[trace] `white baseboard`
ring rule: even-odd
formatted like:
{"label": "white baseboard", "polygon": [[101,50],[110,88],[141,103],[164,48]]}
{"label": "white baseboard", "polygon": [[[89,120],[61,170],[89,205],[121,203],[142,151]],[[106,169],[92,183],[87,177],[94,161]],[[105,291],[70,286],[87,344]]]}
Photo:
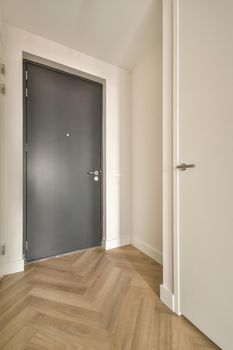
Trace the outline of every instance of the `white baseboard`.
{"label": "white baseboard", "polygon": [[105,243],[105,249],[107,250],[117,248],[123,246],[128,245],[130,244],[129,240],[113,239],[115,240],[106,240]]}
{"label": "white baseboard", "polygon": [[142,241],[136,238],[131,237],[131,244],[144,253],[157,262],[162,265],[163,261],[163,257],[161,252],[154,248]]}
{"label": "white baseboard", "polygon": [[166,286],[162,285],[160,285],[160,298],[163,303],[172,311],[174,312],[174,295]]}
{"label": "white baseboard", "polygon": [[10,262],[4,264],[4,274],[6,275],[10,274],[24,271],[24,261],[22,258],[21,260]]}

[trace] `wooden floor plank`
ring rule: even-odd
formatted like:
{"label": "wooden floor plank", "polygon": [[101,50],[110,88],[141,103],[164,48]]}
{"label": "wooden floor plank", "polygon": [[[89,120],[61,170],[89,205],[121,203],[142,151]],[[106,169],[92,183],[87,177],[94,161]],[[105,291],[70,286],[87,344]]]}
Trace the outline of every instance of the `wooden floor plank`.
{"label": "wooden floor plank", "polygon": [[3,348],[5,350],[24,350],[29,340],[35,335],[37,331],[31,327],[27,326],[25,326],[14,336],[11,339]]}
{"label": "wooden floor plank", "polygon": [[102,248],[97,248],[84,251],[27,265],[24,272],[4,277],[0,284],[0,349],[9,350],[133,350],[213,350],[219,349],[195,327],[184,318],[175,315],[159,300],[159,287],[162,282],[162,267],[138,250],[131,246],[126,246],[121,248],[106,251]]}

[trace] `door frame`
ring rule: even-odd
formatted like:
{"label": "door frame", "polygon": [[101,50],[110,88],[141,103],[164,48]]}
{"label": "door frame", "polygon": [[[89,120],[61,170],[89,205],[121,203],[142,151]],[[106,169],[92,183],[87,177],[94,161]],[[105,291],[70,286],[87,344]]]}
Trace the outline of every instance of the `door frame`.
{"label": "door frame", "polygon": [[[67,75],[79,77],[92,82],[102,84],[102,100],[101,123],[101,199],[101,230],[102,236],[101,241],[101,245],[105,247],[106,235],[106,80],[104,79],[79,70],[70,67],[26,52],[23,52],[22,72],[23,80],[22,78],[23,84],[23,154],[23,235],[22,239],[23,253],[24,260],[26,263],[26,239],[27,235],[26,230],[27,204],[26,198],[27,178],[26,136],[26,86],[25,67],[26,63],[30,63],[62,73]],[[70,254],[71,252],[62,255]]]}
{"label": "door frame", "polygon": [[179,132],[178,128],[179,116],[179,0],[163,0],[163,284],[160,288],[160,298],[169,308],[177,314],[181,316],[180,307],[180,243],[179,220],[179,174],[176,167],[179,162],[178,156],[179,142]]}
{"label": "door frame", "polygon": [[180,179],[179,172],[176,167],[180,163],[179,154],[179,110],[179,0],[174,0],[173,3],[173,248],[174,264],[173,268],[174,278],[174,311],[179,315],[181,315],[180,304],[180,235],[179,216],[180,214],[179,197]]}

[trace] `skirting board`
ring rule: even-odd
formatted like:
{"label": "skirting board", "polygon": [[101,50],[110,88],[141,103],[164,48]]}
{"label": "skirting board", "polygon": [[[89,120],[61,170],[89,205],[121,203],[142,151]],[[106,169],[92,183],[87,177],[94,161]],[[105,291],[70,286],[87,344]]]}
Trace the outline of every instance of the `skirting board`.
{"label": "skirting board", "polygon": [[4,264],[4,275],[8,275],[10,274],[24,271],[24,261],[22,258],[21,260],[10,262]]}
{"label": "skirting board", "polygon": [[138,239],[132,237],[131,240],[131,244],[138,249],[160,264],[162,265],[163,261],[163,257],[161,252],[160,252],[156,249]]}
{"label": "skirting board", "polygon": [[160,298],[163,303],[171,310],[174,312],[174,295],[166,286],[162,285],[160,285]]}
{"label": "skirting board", "polygon": [[107,250],[117,248],[123,246],[128,245],[130,244],[129,240],[113,239],[115,240],[109,240],[105,241],[105,249]]}

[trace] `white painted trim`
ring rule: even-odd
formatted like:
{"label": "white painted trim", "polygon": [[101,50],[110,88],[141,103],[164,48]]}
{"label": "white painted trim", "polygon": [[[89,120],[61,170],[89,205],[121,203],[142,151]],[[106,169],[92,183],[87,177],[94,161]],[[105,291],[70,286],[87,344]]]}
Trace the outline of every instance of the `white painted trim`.
{"label": "white painted trim", "polygon": [[174,311],[180,316],[180,247],[179,224],[179,173],[175,167],[180,163],[179,156],[179,90],[179,0],[174,0],[173,5],[173,269],[174,291]]}
{"label": "white painted trim", "polygon": [[170,310],[175,311],[174,308],[174,295],[166,286],[162,285],[160,285],[160,298],[161,300]]}
{"label": "white painted trim", "polygon": [[160,264],[162,265],[163,263],[163,256],[161,252],[144,242],[139,239],[135,238],[132,238],[131,240],[131,244],[138,249]]}
{"label": "white painted trim", "polygon": [[10,274],[24,271],[24,259],[21,259],[21,260],[10,262],[4,264],[4,275],[6,275]]}
{"label": "white painted trim", "polygon": [[172,293],[174,289],[174,279],[173,232],[173,175],[174,171],[173,160],[173,84],[173,17],[173,0],[163,0],[163,286]]}
{"label": "white painted trim", "polygon": [[112,239],[114,240],[106,240],[105,243],[105,249],[107,250],[121,247],[122,246],[128,245],[130,244],[129,240],[124,241],[126,240],[116,239]]}
{"label": "white painted trim", "polygon": [[180,315],[180,263],[179,240],[179,174],[176,167],[179,162],[178,154],[179,144],[178,126],[179,108],[179,14],[179,0],[163,0],[163,267],[163,285],[161,286],[162,296],[166,302],[166,304],[171,306],[171,295],[173,295],[173,311]]}

